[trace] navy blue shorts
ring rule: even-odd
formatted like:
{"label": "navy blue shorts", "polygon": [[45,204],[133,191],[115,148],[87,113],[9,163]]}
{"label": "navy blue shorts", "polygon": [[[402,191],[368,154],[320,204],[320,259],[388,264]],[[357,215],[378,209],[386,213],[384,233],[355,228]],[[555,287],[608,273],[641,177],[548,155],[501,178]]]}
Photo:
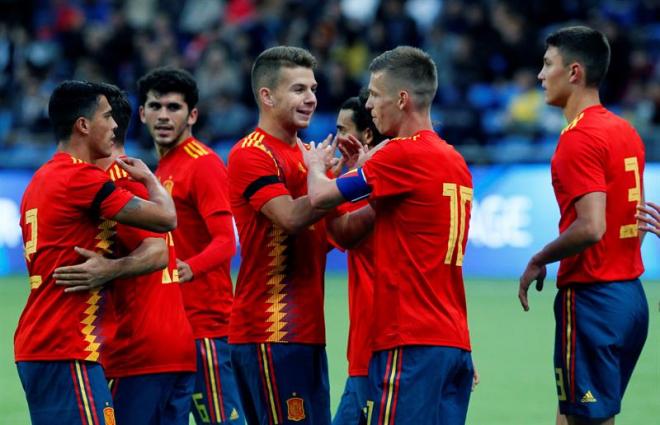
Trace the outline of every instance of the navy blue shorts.
{"label": "navy blue shorts", "polygon": [[117,421],[121,425],[189,425],[191,399],[195,380],[194,372],[172,372],[170,373],[156,373],[109,379],[109,386],[113,399]]}
{"label": "navy blue shorts", "polygon": [[369,425],[420,425],[461,425],[465,424],[473,377],[474,370],[470,352],[458,348],[434,346],[405,346],[374,353],[370,362],[369,371],[370,396],[367,402],[367,417]]}
{"label": "navy blue shorts", "polygon": [[369,384],[368,376],[355,376],[347,378],[345,388],[335,415],[331,425],[361,425],[366,424],[366,404],[368,396]]}
{"label": "navy blue shorts", "polygon": [[69,425],[116,425],[111,396],[102,367],[98,363],[82,361],[22,361],[16,363],[20,380],[25,391],[32,425],[50,425],[56,422]]}
{"label": "navy blue shorts", "polygon": [[556,324],[554,361],[560,412],[564,414],[596,419],[612,417],[619,412],[622,398],[647,336],[649,319],[647,299],[639,279],[632,281],[591,284],[559,289],[554,306]]}
{"label": "navy blue shorts", "polygon": [[292,343],[274,343],[272,344],[232,344],[232,360],[247,421],[251,425],[269,425],[290,423],[301,424],[330,425],[330,404],[327,359],[324,346]]}
{"label": "navy blue shorts", "polygon": [[231,364],[230,353],[231,349],[226,337],[221,338],[206,338],[196,339],[197,361],[197,369],[191,410],[197,424],[222,424],[243,423],[244,417],[236,382],[235,373]]}

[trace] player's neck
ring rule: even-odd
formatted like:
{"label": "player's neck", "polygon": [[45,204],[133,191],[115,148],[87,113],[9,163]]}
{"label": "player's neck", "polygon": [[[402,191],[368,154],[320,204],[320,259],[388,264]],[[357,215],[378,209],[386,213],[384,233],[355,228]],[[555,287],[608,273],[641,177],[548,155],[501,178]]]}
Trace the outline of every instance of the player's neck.
{"label": "player's neck", "polygon": [[289,127],[284,125],[272,117],[263,114],[259,116],[258,127],[270,135],[292,146],[296,146],[297,140],[297,128],[293,127]]}
{"label": "player's neck", "polygon": [[168,145],[155,144],[159,160],[161,158],[162,158],[169,152],[175,148],[180,145],[191,137],[192,137],[192,132],[189,130],[185,130],[180,136],[177,141]]}
{"label": "player's neck", "polygon": [[125,151],[124,146],[120,146],[114,145],[112,151],[112,155],[109,157],[99,159],[95,161],[95,165],[104,170],[108,169],[114,162],[118,157],[125,156]]}
{"label": "player's neck", "polygon": [[425,130],[429,130],[433,131],[432,121],[428,112],[415,112],[408,115],[403,121],[397,133],[396,137],[410,137],[419,132]]}
{"label": "player's neck", "polygon": [[66,153],[77,159],[81,160],[87,163],[92,163],[94,159],[88,146],[84,140],[80,140],[73,135],[69,140],[63,140],[58,142],[57,149],[58,151]]}
{"label": "player's neck", "polygon": [[598,89],[590,88],[581,88],[572,93],[568,99],[565,106],[562,108],[565,117],[568,123],[572,122],[577,116],[580,113],[589,107],[600,104]]}

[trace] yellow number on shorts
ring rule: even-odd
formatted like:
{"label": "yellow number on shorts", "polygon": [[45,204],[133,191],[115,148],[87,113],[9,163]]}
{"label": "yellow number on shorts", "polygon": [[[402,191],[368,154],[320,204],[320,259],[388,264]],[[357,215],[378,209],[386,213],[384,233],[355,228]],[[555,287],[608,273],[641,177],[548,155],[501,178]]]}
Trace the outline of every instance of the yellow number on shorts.
{"label": "yellow number on shorts", "polygon": [[206,407],[201,400],[203,399],[203,393],[194,393],[192,396],[193,403],[203,423],[210,423],[210,418],[208,413]]}
{"label": "yellow number on shorts", "polygon": [[558,394],[558,400],[561,401],[566,401],[567,399],[565,389],[563,374],[563,370],[560,368],[555,368],[556,381]]}
{"label": "yellow number on shorts", "polygon": [[374,405],[374,401],[370,400],[367,400],[366,404],[366,408],[367,412],[366,411],[367,420],[367,424],[371,424],[373,411]]}
{"label": "yellow number on shorts", "polygon": [[[473,193],[473,189],[463,186],[458,186],[454,183],[443,183],[443,195],[450,198],[450,225],[448,243],[448,247],[444,263],[447,264],[452,264],[453,255],[457,244],[458,248],[455,263],[458,267],[462,265],[464,255],[463,250],[463,242],[465,235],[467,202],[472,202]],[[459,199],[460,201],[460,218],[459,215]]]}
{"label": "yellow number on shorts", "polygon": [[[635,186],[628,189],[628,202],[636,202],[638,205],[641,201],[641,190],[639,166],[638,161],[636,157],[629,157],[624,159],[625,171],[634,173],[635,182]],[[620,238],[630,238],[638,236],[638,230],[637,223],[632,224],[622,225],[620,228]]]}

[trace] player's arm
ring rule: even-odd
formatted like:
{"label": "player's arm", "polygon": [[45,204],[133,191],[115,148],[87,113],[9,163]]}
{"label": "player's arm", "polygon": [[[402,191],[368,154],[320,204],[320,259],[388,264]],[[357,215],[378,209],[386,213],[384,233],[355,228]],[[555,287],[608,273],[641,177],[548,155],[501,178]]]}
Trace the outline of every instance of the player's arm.
{"label": "player's arm", "polygon": [[343,248],[350,249],[356,246],[360,242],[372,231],[375,220],[375,212],[369,204],[357,210],[352,211],[334,218],[328,222],[328,230],[334,241]]}
{"label": "player's arm", "polygon": [[536,281],[536,289],[541,291],[546,273],[545,265],[577,254],[592,245],[600,241],[606,230],[606,194],[602,192],[591,192],[579,198],[574,204],[577,216],[574,222],[557,238],[548,244],[531,258],[520,279],[519,290],[519,299],[525,311],[529,310],[527,295],[528,289],[532,282]]}
{"label": "player's arm", "polygon": [[328,212],[328,209],[313,207],[308,196],[302,196],[294,199],[289,195],[281,195],[273,198],[266,202],[259,211],[280,227],[288,234],[294,234],[316,222]]}
{"label": "player's arm", "polygon": [[149,200],[133,197],[112,219],[124,224],[130,225],[157,232],[167,232],[176,228],[176,210],[172,198],[149,169],[141,160],[133,158],[117,158],[117,163],[135,180],[143,184],[147,188],[149,195]]}
{"label": "player's arm", "polygon": [[74,292],[90,290],[99,287],[112,280],[131,277],[146,274],[165,268],[168,263],[168,250],[166,240],[160,237],[151,237],[143,240],[129,255],[116,259],[109,259],[95,252],[78,247],[74,249],[86,260],[82,263],[71,266],[67,266],[56,268],[53,275],[56,284],[66,286],[65,292]]}
{"label": "player's arm", "polygon": [[186,282],[191,280],[197,275],[201,275],[209,271],[217,268],[230,259],[235,253],[236,247],[232,216],[228,213],[219,212],[211,215],[205,218],[207,229],[212,239],[205,249],[196,255],[184,261],[177,259],[177,266],[180,282]]}

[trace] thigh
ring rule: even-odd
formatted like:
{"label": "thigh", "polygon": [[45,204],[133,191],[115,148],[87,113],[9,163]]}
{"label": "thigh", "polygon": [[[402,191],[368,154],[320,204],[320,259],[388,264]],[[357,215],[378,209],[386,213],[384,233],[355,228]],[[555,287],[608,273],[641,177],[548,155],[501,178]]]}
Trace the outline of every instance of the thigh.
{"label": "thigh", "polygon": [[333,425],[357,425],[366,423],[365,411],[368,385],[368,379],[365,377],[349,377],[346,381],[345,389],[343,393],[338,407],[332,422]]}
{"label": "thigh", "polygon": [[188,425],[191,407],[191,403],[195,382],[195,374],[190,372],[171,373],[173,379],[169,392],[160,411],[158,425]]}
{"label": "thigh", "polygon": [[154,424],[157,422],[160,409],[165,397],[169,392],[171,385],[171,381],[164,378],[169,374],[147,374],[126,377],[114,378],[109,380],[109,386],[113,399],[118,423],[124,425],[143,425]]}
{"label": "thigh", "polygon": [[556,333],[554,359],[560,410],[563,414],[595,419],[612,417],[619,412],[624,391],[645,341],[648,325],[648,308],[639,281],[588,285],[577,288],[561,288],[555,302]]}
{"label": "thigh", "polygon": [[445,424],[449,425],[464,424],[470,395],[473,368],[470,353],[460,349],[448,347],[410,346],[374,353],[369,370],[370,399],[368,403],[368,420],[371,425],[410,424]]}
{"label": "thigh", "polygon": [[239,344],[232,347],[232,363],[236,367],[241,395],[249,423],[269,424],[273,423],[330,424],[329,389],[327,371],[327,360],[324,346],[297,344]]}
{"label": "thigh", "polygon": [[197,424],[216,424],[231,423],[242,420],[244,416],[240,401],[236,380],[230,357],[230,347],[226,338],[204,338],[196,340],[197,356],[197,369],[191,410]]}
{"label": "thigh", "polygon": [[57,362],[18,362],[17,367],[22,384],[25,391],[32,423],[36,425],[45,424],[52,424],[53,418],[57,418],[61,423],[89,425],[104,424],[115,424],[115,417],[112,401],[101,366],[96,363],[81,361],[61,361]]}

